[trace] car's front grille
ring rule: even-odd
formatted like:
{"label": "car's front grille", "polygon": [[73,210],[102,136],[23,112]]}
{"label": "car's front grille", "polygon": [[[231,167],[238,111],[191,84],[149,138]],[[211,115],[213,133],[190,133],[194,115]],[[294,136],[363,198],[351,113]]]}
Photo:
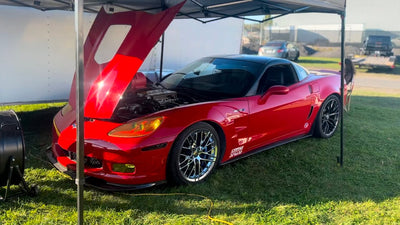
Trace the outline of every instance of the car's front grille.
{"label": "car's front grille", "polygon": [[[86,156],[84,158],[84,164],[85,168],[101,168],[102,166],[102,160],[101,160],[94,158]],[[63,153],[69,158],[74,161],[76,161],[76,154],[75,152],[71,152],[69,151],[63,150]]]}
{"label": "car's front grille", "polygon": [[94,168],[101,168],[102,166],[102,161],[98,159],[90,157],[85,157],[85,167]]}

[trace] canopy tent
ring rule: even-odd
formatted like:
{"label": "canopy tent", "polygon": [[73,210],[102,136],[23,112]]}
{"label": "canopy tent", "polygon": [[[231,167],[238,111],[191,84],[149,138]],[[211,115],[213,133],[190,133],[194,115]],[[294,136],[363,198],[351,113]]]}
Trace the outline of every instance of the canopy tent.
{"label": "canopy tent", "polygon": [[[322,13],[335,13],[340,14],[345,11],[345,0],[255,0],[188,0],[177,15],[177,18],[190,18],[205,22],[209,22],[206,18],[221,19],[229,17],[244,18],[244,16],[273,14],[282,15],[293,13],[315,12]],[[112,11],[125,11],[129,10],[144,11],[151,13],[156,13],[182,2],[181,0],[108,0],[85,0],[83,3],[83,10],[87,12],[97,12],[104,6]],[[74,10],[74,0],[0,0],[0,5],[20,6],[29,7],[44,11],[53,10]]]}
{"label": "canopy tent", "polygon": [[[76,144],[77,148],[77,176],[76,183],[78,187],[78,198],[77,202],[78,214],[78,224],[83,224],[83,186],[84,182],[83,171],[83,163],[84,153],[83,149],[84,139],[83,92],[83,75],[84,71],[83,66],[83,40],[82,17],[83,11],[96,13],[103,7],[110,12],[125,11],[144,11],[152,13],[156,13],[176,5],[182,2],[182,0],[0,0],[0,5],[29,7],[44,11],[53,10],[66,10],[75,12],[76,48],[76,106],[77,140]],[[235,18],[251,20],[258,22],[263,22],[266,20],[249,19],[244,16],[261,15],[273,15],[268,20],[289,14],[296,13],[330,13],[340,15],[342,28],[341,31],[341,96],[343,96],[344,90],[344,44],[345,16],[346,0],[187,0],[176,16],[176,18],[190,18],[205,23],[231,17]],[[340,155],[338,162],[343,165],[343,108],[342,106],[341,123]],[[341,101],[343,106],[343,97]]]}

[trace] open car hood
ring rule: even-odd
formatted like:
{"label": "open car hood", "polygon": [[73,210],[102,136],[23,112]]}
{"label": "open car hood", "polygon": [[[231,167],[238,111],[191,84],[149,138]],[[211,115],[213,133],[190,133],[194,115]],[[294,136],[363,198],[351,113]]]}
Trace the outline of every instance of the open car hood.
{"label": "open car hood", "polygon": [[[84,98],[85,102],[84,109],[84,117],[110,119],[122,95],[142,64],[146,57],[175,16],[184,3],[183,2],[157,14],[150,14],[145,12],[133,11],[110,14],[106,13],[103,9],[99,12],[90,30],[84,45]],[[114,56],[110,61],[100,64],[95,60],[96,53],[108,29],[113,25],[128,25],[130,28]],[[73,110],[76,106],[76,73],[75,75],[72,84],[69,101]]]}

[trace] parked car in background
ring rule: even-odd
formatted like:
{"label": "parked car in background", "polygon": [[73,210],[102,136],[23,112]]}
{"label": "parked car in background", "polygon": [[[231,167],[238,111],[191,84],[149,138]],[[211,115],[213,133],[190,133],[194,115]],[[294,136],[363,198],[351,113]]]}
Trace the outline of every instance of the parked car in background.
{"label": "parked car in background", "polygon": [[392,50],[393,48],[391,41],[391,37],[390,36],[376,35],[369,35],[363,43],[363,47],[361,49],[361,54],[363,55],[367,55],[388,56],[392,56],[393,54]]}
{"label": "parked car in background", "polygon": [[269,42],[265,45],[259,48],[258,55],[263,56],[273,57],[282,58],[288,59],[293,61],[297,61],[300,55],[299,49],[298,48],[296,44],[291,42],[279,40],[274,40],[276,41],[271,41]]}

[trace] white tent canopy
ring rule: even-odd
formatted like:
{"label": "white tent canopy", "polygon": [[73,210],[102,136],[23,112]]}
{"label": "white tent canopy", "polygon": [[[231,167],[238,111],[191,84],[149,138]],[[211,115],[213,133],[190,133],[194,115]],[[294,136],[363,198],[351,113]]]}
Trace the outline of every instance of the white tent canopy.
{"label": "white tent canopy", "polygon": [[[328,13],[335,13],[340,14],[345,11],[345,4],[346,0],[235,0],[187,0],[185,4],[178,13],[177,18],[192,18],[196,19],[203,18],[221,18],[232,17],[243,18],[244,16],[274,14],[284,14],[309,12]],[[85,0],[83,4],[84,10],[88,12],[98,12],[101,7],[104,6],[114,11],[138,10],[154,13],[158,12],[182,2],[182,0],[91,0]],[[20,6],[29,7],[44,11],[53,10],[74,10],[74,0],[0,0],[0,5]]]}

